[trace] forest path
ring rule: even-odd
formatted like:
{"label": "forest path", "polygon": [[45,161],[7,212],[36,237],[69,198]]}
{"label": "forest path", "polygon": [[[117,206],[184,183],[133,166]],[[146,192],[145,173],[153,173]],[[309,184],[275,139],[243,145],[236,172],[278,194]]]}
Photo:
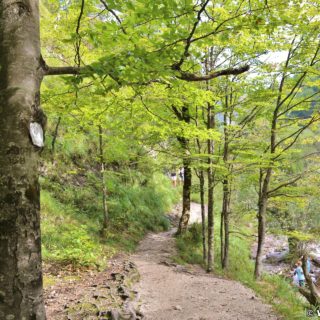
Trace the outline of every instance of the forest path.
{"label": "forest path", "polygon": [[[185,267],[174,264],[171,259],[176,253],[174,234],[175,228],[167,232],[156,234],[149,234],[140,244],[135,255],[131,257],[137,266],[142,279],[135,286],[135,290],[140,293],[141,309],[147,320],[227,320],[232,319],[245,320],[250,319],[255,320],[278,319],[270,307],[257,298],[254,292],[237,282],[219,278],[213,275],[208,275],[199,267],[193,266]],[[194,203],[192,206],[191,221],[195,221],[199,215],[199,207]]]}

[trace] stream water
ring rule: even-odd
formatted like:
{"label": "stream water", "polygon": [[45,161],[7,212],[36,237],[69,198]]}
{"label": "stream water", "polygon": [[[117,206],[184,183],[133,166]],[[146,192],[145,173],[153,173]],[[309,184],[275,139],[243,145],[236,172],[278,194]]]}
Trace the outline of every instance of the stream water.
{"label": "stream water", "polygon": [[[282,275],[286,277],[292,277],[293,273],[293,265],[286,261],[285,259],[289,251],[289,245],[287,236],[269,234],[266,235],[265,244],[263,252],[263,267],[264,271],[270,274],[275,274]],[[317,282],[320,281],[320,243],[316,242],[308,244],[308,249],[310,253],[311,258],[311,271],[313,275]],[[251,253],[251,258],[254,259],[256,255],[257,243],[252,246]]]}

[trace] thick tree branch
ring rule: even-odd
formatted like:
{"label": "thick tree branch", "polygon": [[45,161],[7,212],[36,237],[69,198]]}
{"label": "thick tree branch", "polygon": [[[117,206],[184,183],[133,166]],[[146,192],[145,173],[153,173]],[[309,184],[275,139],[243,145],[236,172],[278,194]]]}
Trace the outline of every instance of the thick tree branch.
{"label": "thick tree branch", "polygon": [[50,75],[78,75],[86,68],[82,67],[74,67],[70,66],[64,67],[50,67],[46,65],[44,68],[44,74],[45,76]]}
{"label": "thick tree branch", "polygon": [[246,65],[238,68],[229,68],[218,71],[213,72],[206,75],[199,75],[183,71],[179,69],[180,75],[177,76],[179,79],[191,82],[200,81],[207,81],[221,76],[236,75],[242,74],[250,69],[250,65]]}

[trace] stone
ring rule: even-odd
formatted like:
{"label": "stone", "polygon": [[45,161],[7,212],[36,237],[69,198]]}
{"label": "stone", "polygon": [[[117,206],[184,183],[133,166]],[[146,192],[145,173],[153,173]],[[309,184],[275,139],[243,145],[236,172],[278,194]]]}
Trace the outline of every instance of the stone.
{"label": "stone", "polygon": [[120,320],[120,315],[118,311],[116,310],[111,310],[108,315],[109,315],[111,320]]}

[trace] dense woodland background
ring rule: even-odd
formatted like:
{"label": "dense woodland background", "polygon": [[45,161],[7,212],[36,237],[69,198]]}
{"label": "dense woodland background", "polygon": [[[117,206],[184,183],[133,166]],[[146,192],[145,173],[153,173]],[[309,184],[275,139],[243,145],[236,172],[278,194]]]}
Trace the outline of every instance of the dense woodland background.
{"label": "dense woodland background", "polygon": [[[182,199],[182,211],[177,234],[178,255],[175,260],[180,263],[198,263],[206,269],[240,281],[254,289],[288,319],[302,319],[309,304],[318,305],[319,297],[317,287],[311,284],[301,295],[285,276],[262,274],[262,251],[266,233],[288,236],[290,251],[285,259],[289,264],[295,262],[308,248],[307,244],[318,240],[320,226],[319,203],[320,180],[319,175],[319,101],[320,25],[318,1],[195,1],[164,0],[101,1],[41,0],[40,7],[42,59],[47,69],[41,88],[41,106],[47,119],[41,123],[45,131],[45,147],[35,151],[41,153],[40,168],[42,254],[45,264],[71,265],[75,268],[103,269],[110,257],[119,252],[132,251],[148,231],[169,230],[170,222],[165,215]],[[190,201],[201,203],[203,210],[202,224],[195,224],[188,228]],[[170,174],[184,167],[184,183],[174,187],[170,180]],[[258,243],[257,258],[253,260],[250,252],[254,242]],[[45,286],[52,281],[50,274],[44,277]]]}

